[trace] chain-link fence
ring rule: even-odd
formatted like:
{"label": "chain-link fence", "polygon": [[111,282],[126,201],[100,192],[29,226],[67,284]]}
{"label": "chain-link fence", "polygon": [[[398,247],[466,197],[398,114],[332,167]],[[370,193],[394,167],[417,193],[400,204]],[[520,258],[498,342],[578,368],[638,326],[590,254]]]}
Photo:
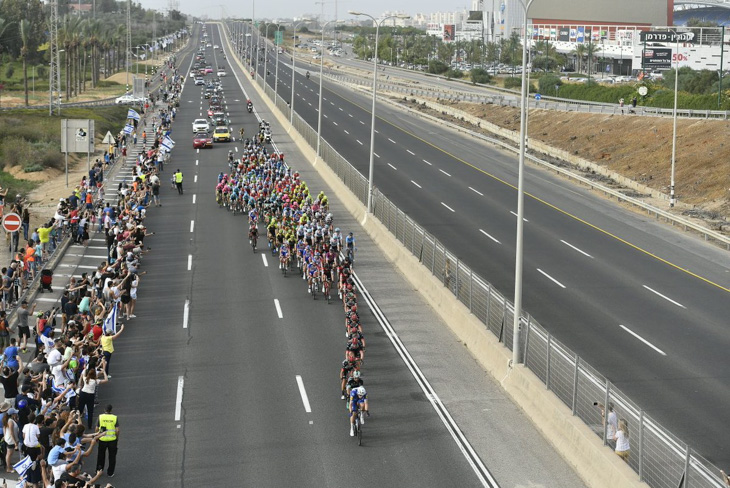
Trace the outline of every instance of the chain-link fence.
{"label": "chain-link fence", "polygon": [[[682,442],[648,415],[601,374],[547,331],[530,314],[524,314],[520,321],[520,347],[524,364],[578,417],[610,446],[615,442],[607,437],[602,414],[607,404],[619,418],[627,423],[631,447],[627,462],[649,486],[656,488],[724,488],[719,469]],[[512,350],[514,308],[511,302],[452,253],[440,242],[400,209],[376,188],[373,193],[373,214],[458,300],[464,304],[505,347]],[[366,178],[327,142],[322,140],[320,144],[321,158],[364,205],[367,201],[368,184]],[[317,148],[318,132],[295,112],[292,125],[312,148]],[[285,115],[290,116],[288,104],[280,98],[276,105]],[[265,92],[273,100],[273,90],[269,87]]]}

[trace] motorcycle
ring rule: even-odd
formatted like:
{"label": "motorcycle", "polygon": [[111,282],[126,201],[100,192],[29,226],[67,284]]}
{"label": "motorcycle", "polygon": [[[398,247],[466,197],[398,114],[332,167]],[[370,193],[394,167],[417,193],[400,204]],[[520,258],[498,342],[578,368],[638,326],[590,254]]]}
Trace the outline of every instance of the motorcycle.
{"label": "motorcycle", "polygon": [[306,73],[306,78],[309,79],[310,77],[310,73],[308,70]]}
{"label": "motorcycle", "polygon": [[250,103],[247,105],[247,109],[248,113],[252,113],[253,107],[252,103]]}

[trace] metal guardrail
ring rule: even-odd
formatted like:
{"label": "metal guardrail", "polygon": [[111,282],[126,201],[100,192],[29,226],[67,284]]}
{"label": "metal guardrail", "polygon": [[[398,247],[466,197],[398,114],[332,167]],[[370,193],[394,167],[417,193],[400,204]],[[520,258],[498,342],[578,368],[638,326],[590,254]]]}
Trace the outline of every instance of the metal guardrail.
{"label": "metal guardrail", "polygon": [[[618,416],[628,422],[632,448],[628,463],[637,473],[640,480],[655,488],[724,488],[719,469],[697,453],[662,426],[589,364],[564,345],[546,330],[526,312],[521,318],[521,335],[519,344],[523,351],[524,364],[578,417],[606,442],[601,412],[594,402],[613,405]],[[512,348],[514,306],[488,282],[475,273],[433,236],[397,207],[376,188],[373,196],[375,217],[460,301],[508,349]],[[367,200],[367,179],[328,143],[323,139],[321,143],[321,158],[364,205]],[[295,112],[292,125],[312,148],[316,147],[317,131]],[[290,117],[290,106],[270,89],[264,90],[286,117]],[[257,82],[263,85],[263,80],[257,76]]]}
{"label": "metal guardrail", "polygon": [[[685,231],[692,231],[703,237],[705,241],[713,241],[730,251],[730,237],[656,207],[652,206],[641,200],[626,195],[620,191],[612,189],[595,181],[575,173],[568,169],[562,168],[531,154],[525,156],[535,163],[568,178],[579,182],[591,188],[595,188],[606,194],[616,198],[618,202],[625,202],[642,209],[657,219],[661,218],[673,225],[677,225]],[[490,137],[450,123],[421,112],[416,112],[412,109],[399,105],[399,107],[439,124],[446,124],[455,129],[513,152],[518,152],[518,147],[507,143],[502,140]],[[388,90],[390,85],[378,83],[378,89]],[[334,80],[349,83],[349,81],[338,76],[331,76]],[[370,87],[371,83],[357,83],[356,86]],[[380,98],[381,102],[393,103],[386,99]],[[411,90],[411,95],[419,90]]]}

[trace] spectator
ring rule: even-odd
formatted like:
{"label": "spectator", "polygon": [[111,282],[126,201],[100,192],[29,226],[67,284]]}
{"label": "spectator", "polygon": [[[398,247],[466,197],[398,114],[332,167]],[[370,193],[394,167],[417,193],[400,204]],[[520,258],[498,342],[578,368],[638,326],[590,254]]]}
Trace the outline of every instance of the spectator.
{"label": "spectator", "polygon": [[622,418],[618,423],[618,427],[613,438],[616,443],[615,451],[618,456],[628,463],[630,451],[629,434],[627,420]]}

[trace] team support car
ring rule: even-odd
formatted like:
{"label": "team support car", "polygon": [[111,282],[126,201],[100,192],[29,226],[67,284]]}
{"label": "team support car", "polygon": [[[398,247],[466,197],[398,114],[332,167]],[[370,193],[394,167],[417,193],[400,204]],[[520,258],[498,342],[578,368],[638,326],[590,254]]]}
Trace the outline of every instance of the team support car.
{"label": "team support car", "polygon": [[229,122],[224,112],[215,112],[212,117],[211,116],[213,126],[216,127],[227,126]]}
{"label": "team support car", "polygon": [[198,75],[195,79],[193,83],[197,86],[205,85],[205,80],[204,82],[203,78]]}
{"label": "team support car", "polygon": [[219,67],[216,74],[219,77],[224,77],[226,76],[226,72],[224,68],[221,68]]}
{"label": "team support car", "polygon": [[206,148],[213,148],[213,138],[206,132],[200,132],[195,134],[193,141],[193,149]]}
{"label": "team support car", "polygon": [[225,126],[216,127],[213,133],[213,142],[228,142],[232,141],[231,133],[229,128]]}
{"label": "team support car", "polygon": [[193,133],[206,132],[206,133],[210,131],[210,126],[208,122],[204,119],[195,119],[192,125],[192,129]]}

